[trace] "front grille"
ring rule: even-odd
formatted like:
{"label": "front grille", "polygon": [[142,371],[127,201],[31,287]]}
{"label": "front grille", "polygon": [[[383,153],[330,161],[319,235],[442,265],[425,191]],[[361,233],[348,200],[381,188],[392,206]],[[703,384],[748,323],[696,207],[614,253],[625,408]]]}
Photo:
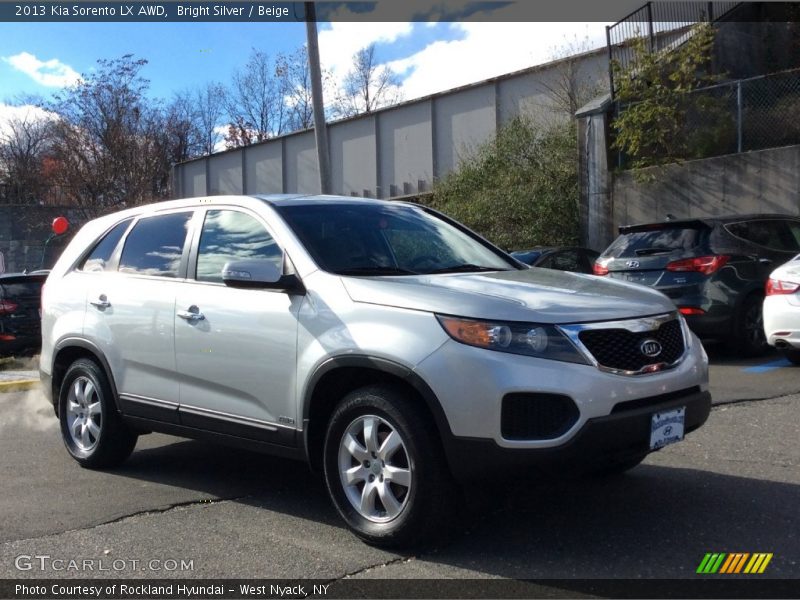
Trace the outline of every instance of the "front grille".
{"label": "front grille", "polygon": [[[633,332],[626,329],[616,328],[583,330],[579,335],[580,340],[601,366],[613,369],[625,371],[637,371],[649,365],[661,363],[671,364],[679,359],[684,351],[684,343],[681,325],[677,318],[662,324],[658,329],[645,332]],[[646,340],[654,340],[660,343],[662,350],[657,356],[649,357],[642,352],[641,345]]]}
{"label": "front grille", "polygon": [[555,394],[523,393],[507,394],[503,399],[501,413],[501,430],[503,438],[510,440],[533,440],[554,439],[567,432],[577,421],[579,417],[579,411],[573,400],[567,396]]}

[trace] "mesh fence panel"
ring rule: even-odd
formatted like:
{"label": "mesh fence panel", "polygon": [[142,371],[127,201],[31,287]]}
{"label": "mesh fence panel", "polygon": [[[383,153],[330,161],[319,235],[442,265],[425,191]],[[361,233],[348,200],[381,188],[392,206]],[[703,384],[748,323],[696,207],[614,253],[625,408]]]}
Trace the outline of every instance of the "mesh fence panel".
{"label": "mesh fence panel", "polygon": [[[664,156],[671,156],[677,159],[694,159],[790,145],[800,144],[800,69],[755,78],[731,82],[694,91],[678,99],[676,113],[677,121],[661,150]],[[629,157],[618,154],[616,163],[623,168],[631,166]],[[619,115],[631,106],[617,103],[614,114]],[[660,150],[651,148],[651,153],[657,159]]]}

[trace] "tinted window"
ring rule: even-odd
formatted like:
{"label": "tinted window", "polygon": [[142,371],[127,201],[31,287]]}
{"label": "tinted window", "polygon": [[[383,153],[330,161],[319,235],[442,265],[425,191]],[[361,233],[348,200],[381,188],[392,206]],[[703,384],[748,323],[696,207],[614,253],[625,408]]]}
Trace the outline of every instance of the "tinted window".
{"label": "tinted window", "polygon": [[564,271],[577,272],[581,271],[578,258],[578,250],[565,250],[565,251],[554,253],[549,257],[550,263],[550,268]]}
{"label": "tinted window", "polygon": [[653,255],[670,253],[676,250],[688,251],[693,249],[699,245],[701,229],[692,227],[667,227],[643,231],[637,231],[620,235],[603,254],[603,256],[617,258]]}
{"label": "tinted window", "polygon": [[762,219],[729,224],[725,226],[730,233],[736,236],[769,249],[780,251],[794,252],[800,249],[787,221],[775,219]]}
{"label": "tinted window", "polygon": [[793,221],[787,221],[787,225],[791,236],[797,248],[800,249],[800,223]]}
{"label": "tinted window", "polygon": [[82,263],[79,268],[85,271],[102,271],[106,269],[107,264],[117,245],[123,236],[129,225],[132,219],[128,219],[116,225],[106,234]]}
{"label": "tinted window", "polygon": [[252,216],[241,212],[229,210],[212,210],[207,213],[201,235],[197,263],[196,279],[200,281],[222,282],[222,269],[227,262],[238,260],[265,259],[274,262],[280,266],[282,252],[260,222]]}
{"label": "tinted window", "polygon": [[355,204],[333,203],[329,205],[299,205],[278,207],[281,214],[298,236],[314,259],[324,269],[333,273],[368,274],[428,273],[451,269],[478,270],[505,270],[514,267],[499,255],[467,234],[434,215],[408,205]]}
{"label": "tinted window", "polygon": [[131,231],[126,240],[120,260],[119,270],[123,272],[170,277],[178,277],[181,258],[191,212],[184,212],[145,218],[140,220]]}

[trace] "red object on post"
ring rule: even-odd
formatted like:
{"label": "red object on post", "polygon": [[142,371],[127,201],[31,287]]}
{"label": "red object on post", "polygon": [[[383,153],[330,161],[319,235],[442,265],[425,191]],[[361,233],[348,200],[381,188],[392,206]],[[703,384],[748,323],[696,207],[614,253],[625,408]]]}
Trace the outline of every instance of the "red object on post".
{"label": "red object on post", "polygon": [[69,222],[64,216],[59,216],[54,219],[52,223],[52,231],[57,235],[61,235],[65,233],[69,228]]}

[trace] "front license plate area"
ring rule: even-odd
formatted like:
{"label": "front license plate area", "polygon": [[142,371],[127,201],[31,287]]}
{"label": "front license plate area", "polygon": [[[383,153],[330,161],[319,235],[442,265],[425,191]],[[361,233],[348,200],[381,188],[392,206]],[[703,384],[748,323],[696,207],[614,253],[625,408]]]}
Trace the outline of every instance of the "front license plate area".
{"label": "front license plate area", "polygon": [[650,449],[655,450],[663,447],[667,445],[681,441],[684,437],[685,407],[681,407],[677,409],[656,413],[652,415],[651,424]]}

